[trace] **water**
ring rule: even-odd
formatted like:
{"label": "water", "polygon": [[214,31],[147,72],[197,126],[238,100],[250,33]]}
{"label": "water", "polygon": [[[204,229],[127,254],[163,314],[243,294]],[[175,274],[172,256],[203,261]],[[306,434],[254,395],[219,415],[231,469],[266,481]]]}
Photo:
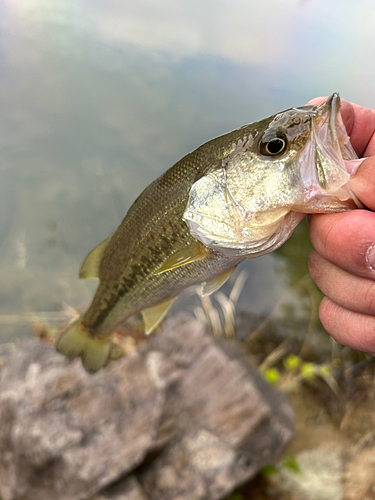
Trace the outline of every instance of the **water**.
{"label": "water", "polygon": [[[375,33],[371,21],[375,14],[375,7],[371,1],[313,0],[231,0],[196,2],[169,0],[132,2],[123,0],[101,2],[84,0],[0,0],[0,319],[3,342],[24,333],[32,312],[48,311],[57,312],[67,307],[86,308],[96,284],[77,280],[79,267],[87,253],[115,229],[138,194],[153,180],[184,155],[210,138],[288,107],[302,105],[312,97],[339,91],[344,98],[375,108],[375,96],[372,89],[375,73]],[[295,238],[289,250],[244,263],[250,276],[238,305],[255,313],[267,314],[287,291],[307,270],[308,243],[295,253],[298,242]],[[305,229],[300,232],[300,238],[307,242]]]}

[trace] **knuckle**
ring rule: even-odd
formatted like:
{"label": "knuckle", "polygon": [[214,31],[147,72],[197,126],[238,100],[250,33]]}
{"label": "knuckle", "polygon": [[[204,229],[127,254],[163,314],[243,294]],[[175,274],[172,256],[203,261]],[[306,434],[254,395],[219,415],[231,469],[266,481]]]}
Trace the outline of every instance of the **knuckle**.
{"label": "knuckle", "polygon": [[317,264],[316,259],[316,252],[315,250],[311,252],[308,259],[308,267],[310,275],[312,278],[313,280],[316,273]]}
{"label": "knuckle", "polygon": [[319,279],[322,273],[322,259],[318,253],[314,250],[309,254],[308,265],[309,273],[314,282],[320,281],[319,280]]}
{"label": "knuckle", "polygon": [[324,327],[328,333],[331,333],[333,329],[334,319],[335,315],[334,310],[334,304],[329,298],[325,297],[324,297],[321,302],[319,308],[319,316],[322,323]]}
{"label": "knuckle", "polygon": [[371,314],[375,313],[375,281],[370,281],[370,282],[366,284],[366,287],[364,295],[364,302],[366,306],[366,308]]}

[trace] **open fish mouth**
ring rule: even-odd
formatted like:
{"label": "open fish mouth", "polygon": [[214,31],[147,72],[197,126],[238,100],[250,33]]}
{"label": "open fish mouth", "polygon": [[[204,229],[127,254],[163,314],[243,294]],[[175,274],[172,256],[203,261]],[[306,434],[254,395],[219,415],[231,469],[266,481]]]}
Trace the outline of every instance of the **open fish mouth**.
{"label": "open fish mouth", "polygon": [[[338,93],[333,93],[321,106],[312,106],[311,141],[301,154],[299,159],[300,167],[300,177],[303,188],[303,198],[300,203],[293,206],[293,210],[308,213],[321,213],[342,211],[362,206],[352,191],[350,185],[350,173],[358,158],[351,144],[340,114],[341,101]],[[308,106],[302,109],[308,110]]]}
{"label": "open fish mouth", "polygon": [[[225,160],[221,168],[212,169],[192,185],[183,218],[189,227],[191,235],[206,246],[230,256],[244,256],[250,258],[273,251],[286,241],[305,214],[339,212],[362,207],[351,189],[350,178],[353,165],[359,161],[348,136],[340,114],[341,103],[339,94],[333,93],[321,106],[308,106],[290,109],[257,123],[247,126],[258,140],[249,141],[249,133],[242,128],[235,131],[240,138],[236,147]],[[267,146],[280,148],[280,152],[273,150],[266,150]]]}

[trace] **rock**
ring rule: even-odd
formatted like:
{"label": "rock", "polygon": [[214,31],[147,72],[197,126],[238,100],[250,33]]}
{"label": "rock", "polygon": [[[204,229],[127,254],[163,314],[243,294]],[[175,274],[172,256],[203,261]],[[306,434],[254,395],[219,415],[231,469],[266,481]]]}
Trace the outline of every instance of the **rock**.
{"label": "rock", "polygon": [[71,500],[86,498],[134,468],[141,462],[154,443],[156,427],[163,411],[164,393],[153,384],[144,361],[140,356],[128,358],[121,363],[114,363],[106,369],[95,375],[87,375],[79,362],[68,363],[49,346],[38,340],[31,340],[21,344],[9,360],[8,366],[4,368],[0,385],[0,483],[3,500],[12,499],[42,500],[47,499]]}
{"label": "rock", "polygon": [[296,500],[343,500],[344,496],[342,480],[344,468],[342,454],[338,446],[337,448],[323,446],[310,450],[304,450],[295,457],[299,467],[299,473],[284,467],[280,471],[280,475],[277,479],[279,485],[277,489],[288,493]]}
{"label": "rock", "polygon": [[137,479],[133,476],[129,476],[124,480],[114,486],[107,488],[103,494],[96,495],[90,498],[90,500],[149,500],[144,494],[140,485]]}
{"label": "rock", "polygon": [[21,343],[7,359],[0,381],[0,492],[3,500],[141,500],[195,499],[214,500],[223,498],[238,485],[248,480],[278,455],[293,435],[292,410],[284,396],[264,381],[249,363],[243,352],[234,345],[216,340],[205,333],[199,323],[185,315],[167,321],[157,335],[132,355],[113,363],[93,376],[85,372],[79,360],[70,362],[55,352],[53,348],[36,339]]}

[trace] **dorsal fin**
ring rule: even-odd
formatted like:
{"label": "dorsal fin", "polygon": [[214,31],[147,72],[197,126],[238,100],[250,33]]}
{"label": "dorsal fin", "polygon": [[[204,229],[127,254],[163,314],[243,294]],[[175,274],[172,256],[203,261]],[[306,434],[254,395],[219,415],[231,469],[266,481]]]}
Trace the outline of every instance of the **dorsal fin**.
{"label": "dorsal fin", "polygon": [[152,333],[159,325],[164,318],[171,306],[175,298],[169,300],[150,308],[144,309],[143,308],[142,313],[145,325],[145,330],[146,334]]}
{"label": "dorsal fin", "polygon": [[112,237],[113,233],[110,236],[96,247],[88,254],[81,267],[79,277],[82,279],[99,279],[99,267],[102,256]]}

